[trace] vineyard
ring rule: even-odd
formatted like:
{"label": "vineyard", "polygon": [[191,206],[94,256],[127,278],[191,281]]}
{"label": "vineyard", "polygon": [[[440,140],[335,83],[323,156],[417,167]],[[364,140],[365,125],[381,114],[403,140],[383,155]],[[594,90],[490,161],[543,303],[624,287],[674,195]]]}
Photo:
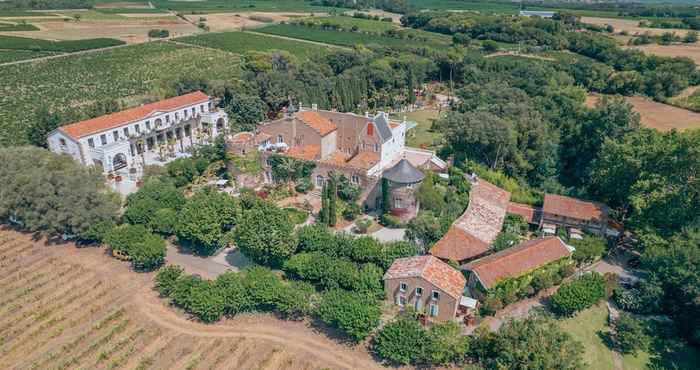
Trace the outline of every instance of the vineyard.
{"label": "vineyard", "polygon": [[86,39],[82,40],[60,41],[51,41],[39,39],[0,35],[0,49],[39,51],[44,51],[64,53],[68,53],[86,50],[96,49],[126,44],[122,41],[108,38]]}
{"label": "vineyard", "polygon": [[[197,369],[251,368],[262,369],[291,369],[364,367],[365,363],[353,362],[357,355],[349,349],[325,339],[316,347],[305,343],[305,337],[316,334],[297,323],[268,332],[271,323],[286,324],[271,318],[257,322],[239,322],[229,326],[192,323],[164,306],[157,297],[143,297],[151,293],[152,275],[132,272],[122,263],[105,255],[100,248],[77,248],[73,245],[47,247],[28,236],[5,229],[0,230],[0,318],[0,368],[46,369]],[[294,342],[295,334],[299,337],[297,343],[285,344],[284,337]],[[322,354],[314,354],[317,348]]]}
{"label": "vineyard", "polygon": [[38,52],[27,50],[0,50],[0,64],[12,62],[29,59],[32,59],[47,56],[54,55],[57,53],[47,52]]}
{"label": "vineyard", "polygon": [[35,26],[30,24],[23,23],[21,24],[16,24],[4,23],[0,22],[0,32],[17,31],[35,31],[40,29]]}
{"label": "vineyard", "polygon": [[81,107],[94,102],[115,99],[137,98],[146,95],[161,96],[166,82],[186,76],[225,80],[233,80],[239,75],[238,58],[230,53],[169,43],[159,42],[124,47],[82,55],[69,56],[43,61],[0,67],[0,112],[0,146],[26,142],[24,131],[34,117],[34,113],[40,105],[59,112],[79,117]]}
{"label": "vineyard", "polygon": [[281,50],[286,51],[296,56],[305,57],[312,55],[321,53],[325,48],[322,46],[316,45],[257,34],[248,33],[233,31],[235,32],[211,33],[195,36],[190,36],[177,39],[179,41],[191,44],[219,49],[235,53],[241,53],[247,51],[258,51]]}

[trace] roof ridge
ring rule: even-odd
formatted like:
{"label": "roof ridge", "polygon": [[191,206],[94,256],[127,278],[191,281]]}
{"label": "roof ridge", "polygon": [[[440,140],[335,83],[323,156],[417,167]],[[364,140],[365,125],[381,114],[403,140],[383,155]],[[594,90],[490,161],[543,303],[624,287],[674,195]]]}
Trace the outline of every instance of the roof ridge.
{"label": "roof ridge", "polygon": [[[481,261],[485,263],[479,264],[479,260],[473,262],[479,267],[488,265],[493,262],[498,260],[496,256],[500,257],[507,256],[515,256],[527,250],[527,247],[534,245],[538,245],[542,242],[554,239],[555,238],[559,240],[563,244],[560,238],[556,236],[550,236],[548,237],[528,240],[521,243],[515,246],[508,248],[485,257]],[[515,249],[519,247],[519,249]]]}

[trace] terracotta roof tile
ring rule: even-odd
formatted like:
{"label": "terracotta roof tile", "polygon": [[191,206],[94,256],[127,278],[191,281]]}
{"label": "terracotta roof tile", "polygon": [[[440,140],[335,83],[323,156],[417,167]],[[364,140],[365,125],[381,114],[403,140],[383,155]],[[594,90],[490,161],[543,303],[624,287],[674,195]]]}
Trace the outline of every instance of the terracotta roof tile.
{"label": "terracotta roof tile", "polygon": [[602,204],[594,202],[585,201],[565,196],[550,194],[545,194],[543,208],[544,213],[552,214],[582,220],[591,220],[593,219],[600,220],[605,217],[606,212],[606,207]]}
{"label": "terracotta roof tile", "polygon": [[513,202],[510,202],[507,209],[507,213],[514,214],[522,216],[525,221],[529,223],[539,223],[541,216],[541,208],[536,208],[530,205]]}
{"label": "terracotta roof tile", "polygon": [[529,240],[518,245],[463,265],[465,269],[475,272],[482,284],[487,289],[494,286],[499,281],[507,277],[517,277],[531,270],[542,266],[546,264],[571,255],[571,250],[557,237],[553,236],[551,237]]}
{"label": "terracotta roof tile", "polygon": [[384,280],[414,277],[420,277],[424,279],[442,290],[454,298],[459,299],[463,293],[466,280],[462,273],[449,265],[430,255],[416,256],[396,259],[384,275]]}
{"label": "terracotta roof tile", "polygon": [[74,139],[78,139],[82,137],[107,130],[146,118],[154,112],[159,111],[167,112],[188,106],[205,102],[211,99],[207,95],[200,91],[191,93],[136,107],[67,125],[61,127],[58,129]]}
{"label": "terracotta roof tile", "polygon": [[326,118],[322,116],[317,112],[313,111],[304,111],[296,113],[295,117],[297,118],[313,129],[317,132],[322,136],[324,136],[337,129],[336,125],[330,121]]}
{"label": "terracotta roof tile", "polygon": [[326,163],[333,165],[340,166],[345,166],[348,159],[349,159],[349,155],[343,152],[339,151],[335,151],[332,153],[321,161],[321,162]]}
{"label": "terracotta roof tile", "polygon": [[510,193],[480,178],[477,183],[473,185],[470,194],[468,207],[462,216],[457,219],[454,224],[471,234],[478,239],[490,245],[501,231],[510,197]]}
{"label": "terracotta roof tile", "polygon": [[379,154],[375,152],[364,151],[359,153],[352,158],[347,162],[350,166],[358,168],[367,169],[372,168],[375,164],[379,162]]}
{"label": "terracotta roof tile", "polygon": [[306,145],[302,146],[295,146],[288,149],[284,154],[285,155],[298,159],[307,160],[314,160],[319,158],[320,152],[320,146],[316,145]]}
{"label": "terracotta roof tile", "polygon": [[232,144],[241,144],[246,143],[254,139],[254,134],[250,132],[241,132],[236,134],[231,137],[230,142]]}
{"label": "terracotta roof tile", "polygon": [[439,241],[434,244],[429,253],[432,255],[443,259],[457,261],[457,262],[469,259],[480,255],[486,252],[489,248],[489,244],[483,242],[464,230],[453,225],[443,237]]}

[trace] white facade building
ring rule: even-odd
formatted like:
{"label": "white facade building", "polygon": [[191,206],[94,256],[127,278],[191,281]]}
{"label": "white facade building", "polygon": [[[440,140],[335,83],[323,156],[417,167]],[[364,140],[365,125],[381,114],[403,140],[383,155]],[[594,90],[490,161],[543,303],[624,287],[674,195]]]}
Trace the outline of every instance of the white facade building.
{"label": "white facade building", "polygon": [[60,127],[49,134],[47,139],[50,150],[56,153],[67,154],[82,164],[99,166],[106,173],[114,173],[122,169],[141,168],[146,165],[162,165],[176,158],[189,155],[189,148],[195,144],[208,142],[224,132],[228,124],[228,117],[226,113],[215,108],[210,97],[202,92],[199,91],[140,106]]}

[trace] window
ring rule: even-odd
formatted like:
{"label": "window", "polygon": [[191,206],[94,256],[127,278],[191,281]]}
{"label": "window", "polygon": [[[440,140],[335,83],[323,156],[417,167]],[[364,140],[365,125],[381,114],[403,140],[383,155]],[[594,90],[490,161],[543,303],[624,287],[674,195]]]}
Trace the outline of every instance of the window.
{"label": "window", "polygon": [[415,292],[416,296],[421,296],[423,292],[423,291],[422,287],[416,287]]}
{"label": "window", "polygon": [[282,135],[278,135],[277,138],[277,143],[283,143],[284,141],[283,142],[283,137]]}
{"label": "window", "polygon": [[438,316],[439,312],[439,306],[436,304],[432,304],[431,303],[429,313],[430,311],[430,316],[433,317]]}
{"label": "window", "polygon": [[192,107],[191,110],[192,115],[194,116],[196,113],[196,108],[194,107]]}
{"label": "window", "polygon": [[113,138],[115,142],[119,140],[119,132],[117,131],[113,131]]}
{"label": "window", "polygon": [[175,112],[175,120],[178,120],[179,118],[179,113],[177,112]]}
{"label": "window", "polygon": [[150,126],[150,121],[146,121],[145,123],[147,131],[148,129],[149,131],[151,127]]}
{"label": "window", "polygon": [[89,138],[88,141],[88,145],[92,148],[96,147],[95,146],[94,140],[93,138]]}
{"label": "window", "polygon": [[405,296],[399,294],[399,295],[396,296],[395,301],[396,305],[403,307],[406,303],[406,299]]}
{"label": "window", "polygon": [[101,134],[103,135],[100,135],[100,140],[102,145],[106,145],[107,143],[107,139],[105,134]]}
{"label": "window", "polygon": [[128,137],[129,135],[129,128],[127,127],[126,126],[123,130],[125,137]]}
{"label": "window", "polygon": [[400,282],[400,283],[399,287],[401,292],[405,292],[407,289],[407,284],[403,282]]}
{"label": "window", "polygon": [[361,183],[360,182],[359,176],[357,174],[353,174],[351,178],[352,183],[357,184]]}
{"label": "window", "polygon": [[416,311],[418,311],[420,312],[422,308],[422,301],[419,299],[417,299],[414,306]]}
{"label": "window", "polygon": [[440,295],[438,291],[432,291],[432,300],[436,300],[435,301],[439,300],[439,297]]}
{"label": "window", "polygon": [[406,186],[408,189],[412,189],[414,186],[414,184],[412,183],[408,184]]}
{"label": "window", "polygon": [[379,152],[380,149],[379,144],[375,144],[374,146],[374,150],[375,152]]}
{"label": "window", "polygon": [[63,138],[59,138],[59,142],[61,146],[66,146],[66,140]]}
{"label": "window", "polygon": [[316,180],[316,186],[318,187],[322,187],[324,183],[324,180],[323,176],[319,175],[317,175]]}
{"label": "window", "polygon": [[205,108],[205,105],[203,104],[201,105],[200,106],[200,112],[204,112]]}
{"label": "window", "polygon": [[139,124],[136,124],[135,127],[135,131],[137,134],[140,133],[140,128]]}
{"label": "window", "polygon": [[394,200],[394,208],[402,208],[402,201],[400,197],[395,197]]}
{"label": "window", "polygon": [[190,125],[186,125],[184,128],[185,132],[185,136],[190,137],[191,135],[191,129]]}
{"label": "window", "polygon": [[170,121],[170,115],[166,115],[165,117],[166,123],[169,123]]}

